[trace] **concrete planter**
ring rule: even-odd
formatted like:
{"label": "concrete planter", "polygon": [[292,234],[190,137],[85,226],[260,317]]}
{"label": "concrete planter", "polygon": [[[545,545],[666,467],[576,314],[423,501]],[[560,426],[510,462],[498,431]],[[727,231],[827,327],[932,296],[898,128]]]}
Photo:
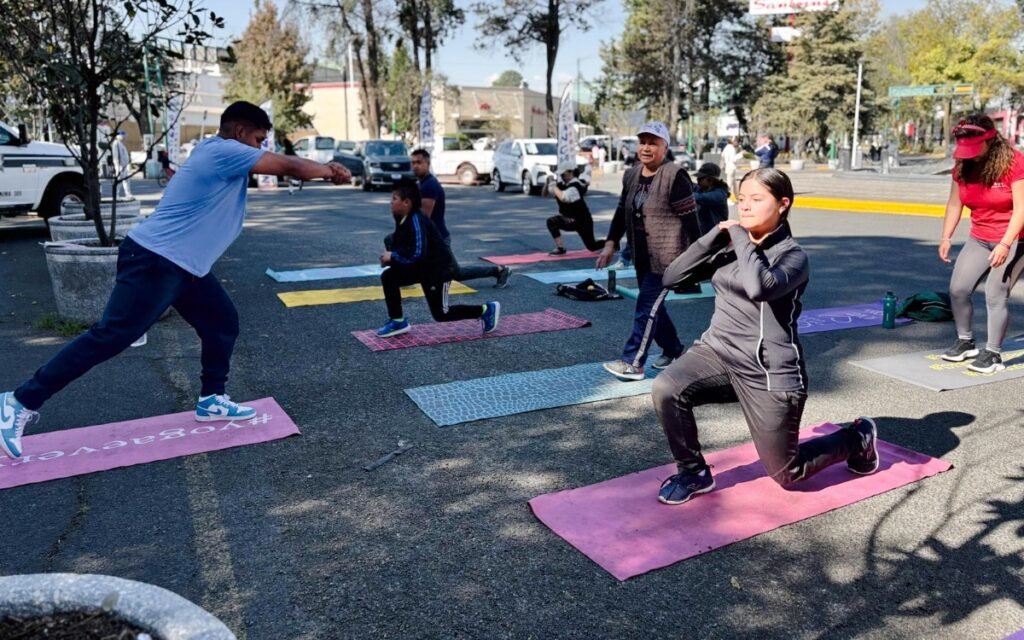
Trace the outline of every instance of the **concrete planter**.
{"label": "concrete planter", "polygon": [[[98,239],[94,221],[86,218],[85,213],[72,214],[66,213],[49,220],[50,235],[53,241],[76,241],[82,239]],[[123,213],[118,205],[116,235],[122,238],[143,219],[137,214]],[[103,223],[109,233],[111,218],[106,214],[103,218]]]}
{"label": "concrete planter", "polygon": [[78,240],[77,244],[59,245],[43,245],[58,313],[65,320],[91,324],[99,320],[115,283],[118,247],[101,247],[98,240]]}
{"label": "concrete planter", "polygon": [[236,640],[236,636],[219,620],[204,610],[170,591],[151,585],[109,576],[66,573],[7,576],[0,578],[0,617],[15,616],[25,618],[80,611],[106,610],[111,614],[166,640]]}
{"label": "concrete planter", "polygon": [[790,159],[790,171],[801,171],[804,169],[805,161],[802,159]]}
{"label": "concrete planter", "polygon": [[[119,217],[122,215],[133,215],[137,216],[141,215],[141,205],[139,201],[133,198],[129,200],[118,199],[116,213]],[[77,202],[69,202],[64,203],[62,213],[66,215],[85,214],[84,204]],[[100,204],[100,212],[102,216],[109,218],[111,214],[112,204],[112,200],[103,200]]]}

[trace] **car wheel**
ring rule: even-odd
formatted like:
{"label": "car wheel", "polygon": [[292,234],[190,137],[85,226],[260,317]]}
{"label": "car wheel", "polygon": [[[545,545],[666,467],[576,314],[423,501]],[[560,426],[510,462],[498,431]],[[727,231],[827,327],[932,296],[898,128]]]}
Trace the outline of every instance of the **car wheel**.
{"label": "car wheel", "polygon": [[532,183],[530,179],[529,173],[524,172],[522,178],[522,193],[525,195],[532,195],[533,191],[533,187]]}
{"label": "car wheel", "polygon": [[80,180],[65,178],[55,181],[51,184],[40,204],[38,214],[45,219],[53,216],[62,215],[64,203],[73,203],[80,204],[84,203],[86,194],[84,186]]}
{"label": "car wheel", "polygon": [[464,165],[458,169],[458,174],[460,183],[465,186],[473,186],[478,181],[478,174],[475,168],[471,165]]}
{"label": "car wheel", "polygon": [[492,176],[492,180],[493,190],[496,192],[502,192],[505,190],[505,186],[501,179],[500,173],[496,169]]}

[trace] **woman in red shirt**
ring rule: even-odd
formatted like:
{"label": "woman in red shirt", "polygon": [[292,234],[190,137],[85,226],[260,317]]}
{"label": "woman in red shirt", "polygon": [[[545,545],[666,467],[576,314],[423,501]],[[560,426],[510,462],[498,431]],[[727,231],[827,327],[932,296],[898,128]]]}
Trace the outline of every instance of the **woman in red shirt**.
{"label": "woman in red shirt", "polygon": [[[971,211],[971,234],[957,257],[950,284],[950,293],[958,340],[942,356],[945,361],[959,362],[974,358],[968,368],[979,373],[992,373],[1002,370],[1001,347],[1009,325],[1008,298],[1024,267],[1024,243],[1019,242],[1024,226],[1024,155],[1014,149],[999,135],[991,118],[984,115],[973,115],[961,121],[952,131],[957,143],[953,156],[956,160],[939,249],[939,257],[946,262],[950,261],[951,238],[960,220],[963,206]],[[972,328],[973,307],[970,295],[984,279],[987,311],[987,344],[981,352],[976,348]]]}

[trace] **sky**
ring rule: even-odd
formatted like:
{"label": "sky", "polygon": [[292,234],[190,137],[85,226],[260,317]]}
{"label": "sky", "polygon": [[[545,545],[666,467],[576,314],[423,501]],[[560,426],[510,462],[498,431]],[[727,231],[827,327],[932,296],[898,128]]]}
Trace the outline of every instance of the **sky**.
{"label": "sky", "polygon": [[[544,92],[545,66],[544,48],[539,44],[523,50],[521,66],[504,53],[504,47],[495,46],[482,50],[474,48],[476,36],[476,19],[468,9],[469,0],[457,0],[457,4],[466,8],[467,21],[460,31],[442,46],[434,62],[434,69],[448,76],[449,83],[465,86],[489,86],[491,81],[506,69],[517,69],[532,89]],[[555,93],[579,71],[584,78],[591,80],[600,75],[600,59],[598,53],[601,43],[616,39],[620,34],[626,18],[622,0],[603,0],[588,32],[573,30],[565,34],[558,54],[553,81]],[[241,34],[249,20],[253,4],[236,0],[205,0],[204,6],[225,18],[225,29],[220,31],[217,44],[223,44]],[[880,0],[883,17],[906,13],[922,8],[927,0]],[[287,0],[278,0],[280,8]]]}

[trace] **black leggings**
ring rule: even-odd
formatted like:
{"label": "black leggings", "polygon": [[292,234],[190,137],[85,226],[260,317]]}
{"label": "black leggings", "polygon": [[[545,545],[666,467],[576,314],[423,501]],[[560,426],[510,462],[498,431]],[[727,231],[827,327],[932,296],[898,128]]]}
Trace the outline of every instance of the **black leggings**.
{"label": "black leggings", "polygon": [[396,319],[404,317],[402,308],[401,287],[420,284],[424,293],[433,318],[438,322],[444,322],[480,318],[483,314],[483,307],[479,305],[462,305],[448,306],[448,292],[451,281],[426,277],[413,268],[394,265],[382,271],[381,277],[389,318]]}
{"label": "black leggings", "polygon": [[834,463],[847,460],[850,455],[860,450],[859,437],[848,428],[799,444],[799,429],[806,396],[805,391],[774,391],[752,388],[735,377],[715,351],[706,345],[698,343],[676,360],[655,379],[652,391],[653,402],[680,473],[698,473],[707,468],[701,449],[693,408],[704,404],[739,402],[759,457],[769,476],[784,488],[805,479]]}
{"label": "black leggings", "polygon": [[595,239],[593,225],[593,220],[591,217],[571,218],[561,215],[556,215],[547,219],[547,226],[550,233],[553,238],[557,238],[561,236],[560,230],[577,231],[586,248],[590,251],[596,251],[603,248],[603,243]]}

